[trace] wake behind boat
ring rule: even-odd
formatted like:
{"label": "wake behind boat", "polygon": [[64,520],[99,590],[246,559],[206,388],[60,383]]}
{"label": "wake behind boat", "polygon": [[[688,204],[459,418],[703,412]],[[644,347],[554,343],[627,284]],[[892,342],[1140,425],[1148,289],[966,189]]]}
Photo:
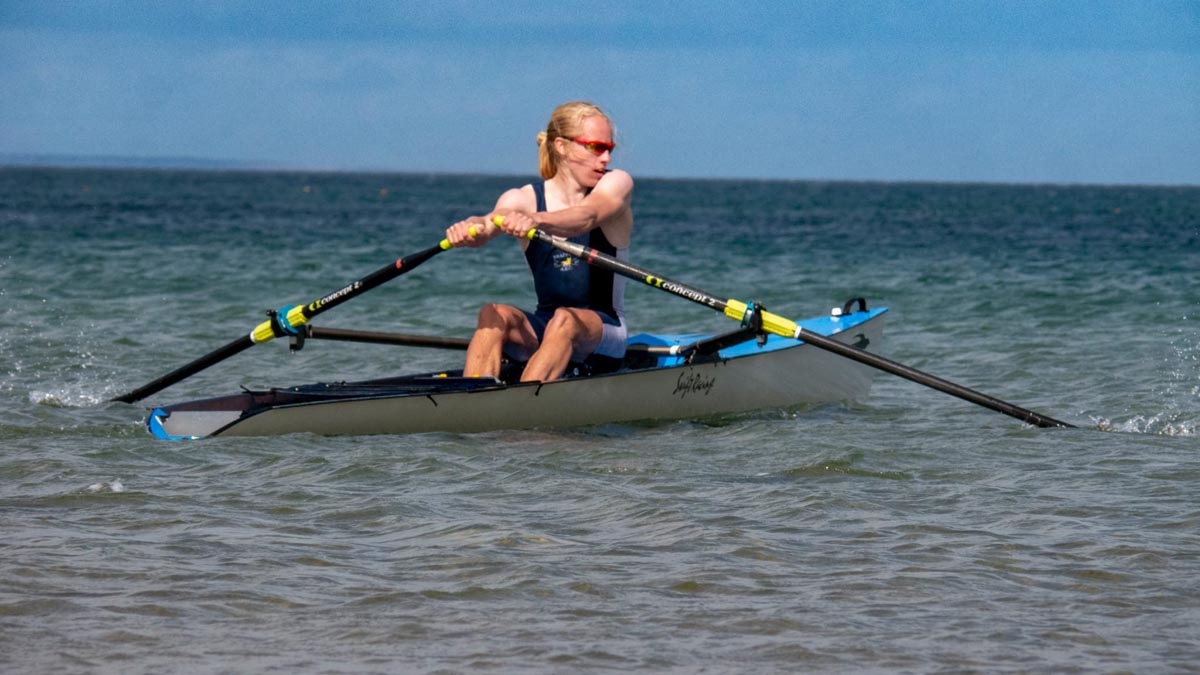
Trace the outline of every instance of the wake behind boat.
{"label": "wake behind boat", "polygon": [[[328,435],[403,434],[435,431],[476,432],[502,429],[557,428],[642,420],[699,418],[763,409],[786,409],[797,405],[861,399],[869,393],[874,368],[797,340],[762,333],[760,329],[749,328],[722,335],[637,335],[629,340],[629,351],[620,370],[601,375],[571,377],[547,383],[518,383],[519,365],[509,366],[500,378],[462,378],[460,370],[356,382],[324,383],[258,390],[154,408],[147,421],[148,430],[159,438],[174,440],[219,436],[309,433]],[[858,299],[826,316],[797,322],[807,334],[825,336],[857,350],[875,351],[881,348],[885,308],[869,309]]]}

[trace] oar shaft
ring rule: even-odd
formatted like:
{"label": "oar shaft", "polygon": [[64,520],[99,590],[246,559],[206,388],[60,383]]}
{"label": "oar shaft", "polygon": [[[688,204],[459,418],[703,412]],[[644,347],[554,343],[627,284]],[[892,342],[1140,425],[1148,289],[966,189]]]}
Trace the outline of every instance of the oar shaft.
{"label": "oar shaft", "polygon": [[990,396],[969,388],[894,361],[882,356],[847,345],[820,334],[801,329],[796,338],[818,347],[945,393],[1043,428],[1057,427],[1074,428],[1072,425]]}
{"label": "oar shaft", "polygon": [[151,395],[204,369],[249,348],[255,344],[250,335],[244,335],[220,348],[146,384],[124,395],[111,399],[117,402],[132,403]]}
{"label": "oar shaft", "polygon": [[[733,320],[742,321],[750,307],[745,303],[731,299],[724,300],[698,289],[620,260],[587,246],[556,238],[535,228],[527,236],[531,239],[537,239],[577,257],[592,265],[603,267],[628,278],[638,281],[721,312]],[[761,312],[763,331],[785,337],[796,338],[799,327],[795,322],[769,312]]]}
{"label": "oar shaft", "polygon": [[465,338],[456,338],[367,331],[319,327],[308,325],[305,329],[305,337],[311,339],[321,339],[373,344],[394,345],[443,349],[464,350],[468,348],[470,340]]}
{"label": "oar shaft", "polygon": [[251,332],[250,336],[254,343],[264,342],[296,331],[310,319],[326,311],[379,286],[411,270],[439,253],[452,247],[448,240],[444,240],[438,245],[399,259],[344,287],[306,305],[289,308],[284,315],[261,323]]}
{"label": "oar shaft", "polygon": [[700,290],[655,274],[647,270],[617,259],[593,248],[566,240],[558,239],[538,229],[533,229],[528,236],[531,240],[535,238],[578,258],[589,264],[603,267],[628,278],[636,280],[722,312],[727,308],[727,302]]}
{"label": "oar shaft", "polygon": [[[303,335],[307,339],[330,340],[372,344],[407,346],[456,350],[465,350],[469,347],[471,340],[466,338],[460,338],[366,331],[321,327],[306,324]],[[642,344],[632,344],[627,346],[628,352],[669,356],[677,355],[682,351],[682,347],[653,346]],[[683,345],[687,347],[695,345]]]}
{"label": "oar shaft", "polygon": [[[802,340],[811,345],[957,397],[1040,427],[1074,427],[1069,424],[1001,400],[866,351],[842,343],[825,336],[804,330],[795,322],[768,312],[762,312],[763,330],[776,335]],[[592,248],[568,241],[557,239],[535,228],[527,235],[531,239],[535,238],[594,265],[722,312],[728,317],[741,321],[746,315],[748,305],[736,300],[724,300],[700,290],[666,278],[620,260]]]}
{"label": "oar shaft", "polygon": [[288,308],[286,312],[281,311],[280,315],[258,325],[250,334],[237,339],[224,346],[124,395],[111,399],[120,402],[132,403],[158,392],[254,345],[295,331],[313,317],[372,289],[413,269],[434,256],[453,247],[448,240],[442,240],[438,245],[399,259],[354,282],[307,305]]}
{"label": "oar shaft", "polygon": [[315,301],[306,307],[306,317],[311,318],[346,301],[381,285],[405,273],[452,246],[445,240],[438,245],[399,259],[389,265],[382,267],[369,275]]}

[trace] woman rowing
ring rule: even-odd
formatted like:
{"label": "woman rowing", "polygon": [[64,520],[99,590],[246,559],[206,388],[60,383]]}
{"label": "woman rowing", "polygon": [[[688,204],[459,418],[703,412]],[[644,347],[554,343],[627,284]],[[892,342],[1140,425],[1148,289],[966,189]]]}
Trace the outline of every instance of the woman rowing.
{"label": "woman rowing", "polygon": [[467,352],[464,376],[499,376],[502,354],[527,363],[521,381],[551,381],[559,378],[573,362],[597,373],[616,369],[624,355],[627,334],[624,316],[624,278],[588,265],[548,245],[524,236],[533,227],[554,236],[570,239],[626,261],[633,223],[631,207],[633,180],[625,171],[608,169],[614,147],[612,122],[602,110],[591,103],[574,101],[556,107],[544,132],[538,134],[540,181],[503,192],[491,213],[454,223],[445,234],[454,247],[479,247],[503,233],[518,238],[533,276],[537,300],[536,312],[528,312],[513,306],[490,303],[480,308],[477,327]]}

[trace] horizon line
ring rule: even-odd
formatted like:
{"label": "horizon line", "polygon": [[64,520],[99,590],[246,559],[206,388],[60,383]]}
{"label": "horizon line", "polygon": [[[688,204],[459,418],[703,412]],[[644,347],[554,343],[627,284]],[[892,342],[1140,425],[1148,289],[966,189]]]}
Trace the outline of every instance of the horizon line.
{"label": "horizon line", "polygon": [[[517,177],[526,174],[482,171],[456,171],[379,168],[314,167],[264,160],[241,160],[178,156],[78,155],[48,153],[0,153],[0,168],[8,169],[31,168],[189,171],[212,172],[227,171],[257,173],[376,174],[436,176]],[[755,177],[747,176],[671,176],[641,175],[640,180],[776,182],[887,184],[930,184],[963,185],[1096,187],[1173,188],[1200,188],[1200,183],[1133,183],[1086,181],[1014,181],[978,179],[878,178]]]}

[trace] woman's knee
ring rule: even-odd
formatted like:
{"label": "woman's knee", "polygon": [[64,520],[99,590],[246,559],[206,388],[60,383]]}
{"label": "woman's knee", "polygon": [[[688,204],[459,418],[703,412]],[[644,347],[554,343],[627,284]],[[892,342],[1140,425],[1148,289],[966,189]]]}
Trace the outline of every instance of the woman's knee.
{"label": "woman's knee", "polygon": [[477,328],[488,328],[502,330],[508,328],[510,322],[510,313],[507,306],[494,303],[489,303],[482,306],[478,313],[477,324]]}
{"label": "woman's knee", "polygon": [[581,332],[583,328],[583,323],[575,313],[569,309],[565,308],[558,308],[547,323],[546,330],[547,333],[564,333],[568,335],[573,336]]}
{"label": "woman's knee", "polygon": [[603,324],[598,315],[593,311],[567,308],[557,310],[547,325],[546,332],[547,339],[554,338],[569,340],[576,351],[586,354],[591,352],[599,343],[602,334]]}

